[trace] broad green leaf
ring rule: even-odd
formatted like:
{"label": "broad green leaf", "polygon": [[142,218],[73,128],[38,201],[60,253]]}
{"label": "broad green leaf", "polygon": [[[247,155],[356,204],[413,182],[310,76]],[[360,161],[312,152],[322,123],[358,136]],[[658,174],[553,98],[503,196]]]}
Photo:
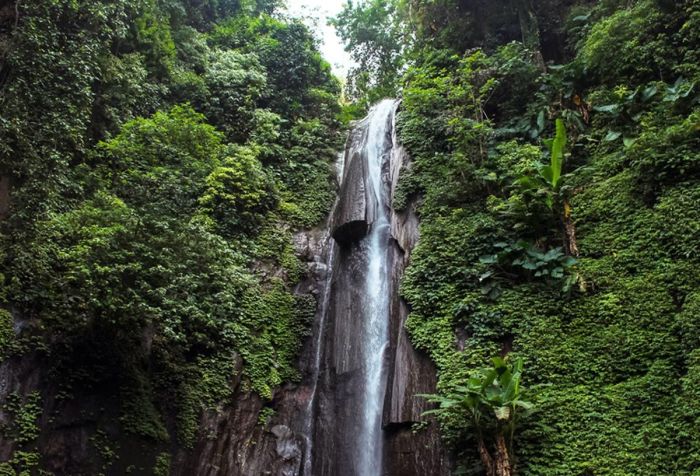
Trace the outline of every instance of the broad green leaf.
{"label": "broad green leaf", "polygon": [[568,267],[570,267],[576,264],[578,262],[577,261],[574,257],[570,256],[567,256],[562,262],[563,266]]}
{"label": "broad green leaf", "polygon": [[651,85],[649,86],[643,90],[642,96],[642,100],[645,102],[647,101],[657,94],[658,90],[657,86],[655,85]]}
{"label": "broad green leaf", "polygon": [[500,356],[496,356],[491,359],[495,369],[499,369],[507,367],[506,366],[505,360],[501,357]]}
{"label": "broad green leaf", "polygon": [[620,106],[616,104],[611,104],[609,105],[597,106],[593,108],[594,111],[606,113],[616,113],[620,110]]}
{"label": "broad green leaf", "polygon": [[567,142],[566,135],[566,130],[564,122],[561,118],[558,118],[555,123],[556,127],[556,134],[551,147],[551,174],[552,172],[551,182],[552,188],[556,188],[560,177],[563,164],[565,147]]}
{"label": "broad green leaf", "polygon": [[547,165],[548,166],[542,166],[539,171],[541,175],[547,182],[551,184],[553,181],[554,173],[551,166]]}
{"label": "broad green leaf", "polygon": [[522,357],[518,357],[513,363],[513,372],[521,373],[523,368],[523,361]]}
{"label": "broad green leaf", "polygon": [[620,138],[622,134],[622,133],[610,130],[604,138],[603,141],[606,142],[612,142]]}
{"label": "broad green leaf", "polygon": [[498,259],[497,260],[497,255],[483,255],[485,256],[480,256],[479,259],[480,263],[485,264],[492,264],[497,263]]}
{"label": "broad green leaf", "polygon": [[555,248],[548,250],[544,257],[546,261],[551,261],[563,256],[563,252],[561,248]]}

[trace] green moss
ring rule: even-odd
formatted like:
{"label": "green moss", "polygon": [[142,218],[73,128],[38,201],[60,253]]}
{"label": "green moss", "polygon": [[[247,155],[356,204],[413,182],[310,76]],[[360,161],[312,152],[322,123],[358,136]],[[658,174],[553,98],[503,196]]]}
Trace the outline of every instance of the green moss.
{"label": "green moss", "polygon": [[265,427],[269,424],[270,420],[276,413],[274,409],[270,407],[265,407],[258,413],[258,425]]}
{"label": "green moss", "polygon": [[11,421],[2,428],[2,432],[6,438],[12,440],[21,445],[27,444],[35,440],[40,435],[39,420],[43,410],[41,404],[41,395],[37,392],[33,392],[25,397],[23,397],[16,393],[9,394],[5,400],[2,410],[11,416]]}
{"label": "green moss", "polygon": [[167,476],[170,474],[171,458],[171,454],[165,452],[158,455],[153,470],[153,476]]}
{"label": "green moss", "polygon": [[259,324],[258,331],[249,344],[241,348],[241,355],[245,363],[244,374],[248,379],[251,387],[265,398],[271,398],[273,388],[285,380],[298,380],[298,371],[295,367],[295,359],[301,347],[303,336],[307,335],[309,327],[308,314],[299,310],[295,296],[285,288],[281,281],[273,279],[265,289],[252,289],[247,296],[245,319],[253,320]]}
{"label": "green moss", "polygon": [[123,385],[121,400],[121,415],[120,420],[125,431],[129,433],[151,439],[157,442],[168,441],[168,433],[165,427],[162,413],[157,408],[154,403],[154,396],[152,392],[150,383],[143,374],[135,373],[136,381]]}
{"label": "green moss", "polygon": [[395,211],[400,212],[405,211],[411,201],[419,194],[420,188],[419,184],[414,180],[411,172],[411,168],[406,167],[402,167],[400,171],[398,184],[394,192],[392,206]]}
{"label": "green moss", "polygon": [[17,345],[14,327],[14,320],[11,314],[7,311],[3,309],[0,309],[0,361],[3,361],[9,357],[14,351]]}
{"label": "green moss", "polygon": [[[593,110],[591,124],[573,127],[572,110],[561,111],[573,133],[561,192],[569,202],[580,254],[573,270],[581,279],[568,296],[546,282],[524,279],[498,262],[499,297],[483,294],[485,266],[480,257],[494,253],[495,244],[533,238],[539,246],[559,246],[564,235],[560,219],[546,207],[532,207],[526,196],[519,196],[517,179],[537,168],[543,146],[531,143],[531,119],[526,109],[547,98],[524,94],[538,86],[521,82],[556,83],[556,71],[539,78],[523,68],[512,70],[519,84],[500,83],[495,94],[513,93],[508,111],[493,103],[485,106],[504,113],[493,125],[494,134],[486,135],[487,159],[466,167],[460,151],[478,145],[485,125],[471,124],[477,131],[445,128],[444,119],[465,108],[445,90],[465,72],[446,62],[441,71],[428,61],[409,71],[399,123],[401,137],[413,159],[411,180],[422,194],[420,238],[402,283],[402,293],[412,308],[407,327],[414,345],[428,353],[438,367],[438,389],[446,393],[495,354],[509,352],[525,359],[524,385],[533,389],[527,397],[538,409],[520,422],[515,443],[518,472],[524,475],[611,475],[692,474],[699,470],[700,445],[695,432],[700,416],[694,383],[698,376],[698,288],[700,279],[697,245],[700,202],[697,167],[697,121],[692,100],[674,99],[668,83],[654,83],[660,92],[645,101],[634,99],[619,116]],[[682,15],[682,9],[653,2],[638,2],[630,7],[604,12],[602,4],[590,17],[593,24],[581,54],[589,66],[586,79],[598,105],[624,100],[650,86],[646,82],[654,73],[638,66],[643,58],[664,54],[656,64],[666,72],[683,67],[675,54],[664,55],[679,39],[668,27]],[[478,468],[479,461],[470,432],[461,419],[442,416],[442,436],[460,451],[461,468]],[[492,75],[511,67],[498,52],[492,69],[482,67],[477,74]],[[625,131],[627,142],[602,140],[611,129]],[[517,141],[510,140],[511,125],[527,124]],[[463,184],[461,173],[473,182]]]}
{"label": "green moss", "polygon": [[254,256],[260,266],[260,261],[266,266],[276,270],[282,271],[286,274],[285,278],[290,283],[295,283],[300,280],[304,271],[304,267],[300,259],[296,256],[293,244],[293,238],[289,225],[277,219],[272,218],[262,229],[254,244]]}
{"label": "green moss", "polygon": [[219,405],[230,401],[232,394],[232,389],[230,383],[236,372],[237,357],[233,351],[224,351],[220,354],[200,358],[190,364],[179,364],[171,370],[179,374],[171,376],[172,380],[161,382],[163,392],[174,391],[177,397],[170,407],[175,411],[177,438],[183,445],[190,447],[195,443],[202,412],[214,410]]}
{"label": "green moss", "polygon": [[108,436],[106,432],[102,430],[98,430],[90,439],[90,441],[99,455],[101,460],[102,465],[101,468],[103,472],[107,470],[112,463],[118,458],[119,445]]}
{"label": "green moss", "polygon": [[40,457],[40,453],[33,451],[16,451],[13,452],[9,461],[7,462],[0,463],[0,475],[5,476],[30,476],[36,474],[43,476],[50,476],[53,474],[39,469]]}

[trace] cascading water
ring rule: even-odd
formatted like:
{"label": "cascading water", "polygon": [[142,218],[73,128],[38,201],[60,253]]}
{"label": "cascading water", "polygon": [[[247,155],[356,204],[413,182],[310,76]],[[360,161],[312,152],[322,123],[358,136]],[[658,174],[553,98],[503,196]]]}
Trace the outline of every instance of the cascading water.
{"label": "cascading water", "polygon": [[346,149],[342,184],[338,202],[334,210],[331,231],[340,248],[334,254],[328,302],[324,304],[326,315],[321,317],[321,322],[328,322],[323,330],[324,337],[316,347],[324,354],[320,359],[319,382],[314,388],[312,417],[315,423],[312,433],[313,453],[304,465],[304,476],[380,476],[383,472],[384,435],[382,429],[382,419],[387,383],[386,351],[389,345],[389,325],[392,294],[391,278],[392,262],[388,172],[392,148],[393,115],[397,101],[385,100],[373,107],[367,117],[356,125],[350,135]]}
{"label": "cascading water", "polygon": [[389,304],[390,300],[389,285],[388,249],[390,237],[390,225],[382,169],[391,148],[387,143],[391,115],[395,106],[393,101],[386,100],[380,103],[372,112],[366,146],[366,154],[368,165],[368,176],[371,187],[370,193],[374,194],[374,199],[370,201],[376,208],[374,214],[375,220],[370,226],[370,234],[365,240],[366,254],[368,259],[365,286],[366,300],[363,311],[364,332],[363,355],[366,375],[363,392],[363,426],[359,434],[358,452],[360,457],[358,474],[362,476],[373,476],[381,474],[383,441],[381,433],[381,421],[386,383],[384,353],[388,343]]}
{"label": "cascading water", "polygon": [[294,290],[301,296],[314,296],[318,304],[312,334],[300,357],[301,381],[278,389],[271,403],[276,412],[265,426],[258,424],[263,402],[238,384],[234,404],[203,416],[202,429],[217,437],[201,440],[189,456],[183,452],[173,455],[172,476],[261,475],[290,476],[448,476],[450,467],[439,438],[437,425],[429,425],[417,433],[412,429],[429,407],[414,395],[435,392],[435,369],[429,358],[413,349],[404,327],[409,311],[398,292],[400,280],[418,238],[418,219],[411,204],[399,212],[390,207],[402,171],[411,168],[410,158],[399,142],[395,126],[398,101],[386,100],[375,106],[366,118],[354,124],[337,167],[342,170],[341,187],[326,229],[306,230],[295,235],[295,248],[307,263],[307,274]]}

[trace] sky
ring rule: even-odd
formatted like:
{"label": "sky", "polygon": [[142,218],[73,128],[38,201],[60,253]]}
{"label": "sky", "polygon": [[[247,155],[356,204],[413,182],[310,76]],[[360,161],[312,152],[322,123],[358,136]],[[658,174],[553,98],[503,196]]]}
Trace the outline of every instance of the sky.
{"label": "sky", "polygon": [[327,19],[337,14],[341,9],[346,0],[287,0],[287,9],[290,15],[304,18],[305,23],[312,29],[322,42],[321,51],[324,58],[332,65],[334,73],[340,78],[344,79],[348,69],[352,62],[348,54],[344,50],[341,41],[337,36],[334,28],[327,24]]}

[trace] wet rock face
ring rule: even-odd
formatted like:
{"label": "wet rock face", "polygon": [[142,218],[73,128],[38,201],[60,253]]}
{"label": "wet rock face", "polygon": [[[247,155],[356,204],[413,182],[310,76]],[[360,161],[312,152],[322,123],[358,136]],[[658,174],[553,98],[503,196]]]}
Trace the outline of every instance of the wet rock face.
{"label": "wet rock face", "polygon": [[[199,437],[193,449],[179,449],[171,469],[171,476],[299,476],[303,474],[304,455],[308,442],[306,434],[306,409],[310,407],[313,391],[314,338],[308,340],[301,354],[299,364],[302,378],[300,382],[283,386],[275,391],[272,402],[264,402],[256,395],[245,390],[237,378],[232,382],[235,392],[232,401],[218,409],[205,413],[200,424]],[[300,294],[309,294],[315,297],[319,302],[323,300],[324,286],[328,273],[329,239],[326,230],[316,229],[297,233],[294,238],[296,253],[305,261],[307,268],[307,278],[297,285],[295,291]],[[260,421],[260,413],[265,407],[274,409],[273,415],[266,421]],[[322,330],[318,328],[318,314],[311,334],[316,335]]]}
{"label": "wet rock face", "polygon": [[304,441],[301,435],[291,430],[287,425],[273,422],[286,420],[293,425],[299,425],[295,415],[299,396],[299,387],[287,387],[278,392],[278,400],[272,403],[278,407],[277,414],[267,422],[261,422],[258,417],[265,404],[260,398],[242,390],[236,392],[233,403],[219,410],[206,412],[200,424],[200,438],[192,450],[181,449],[178,453],[171,468],[171,476],[242,476],[255,475],[294,476],[300,474]]}
{"label": "wet rock face", "polygon": [[341,245],[348,246],[366,236],[372,219],[369,215],[364,162],[362,155],[358,153],[353,155],[347,163],[348,167],[340,192],[340,196],[333,220],[332,227],[332,237]]}
{"label": "wet rock face", "polygon": [[[448,454],[441,441],[437,424],[432,418],[427,427],[414,432],[414,423],[425,421],[421,414],[430,408],[424,399],[416,398],[416,394],[435,393],[437,380],[435,366],[426,355],[417,351],[411,343],[405,325],[409,310],[399,291],[401,277],[410,260],[410,254],[419,239],[419,220],[414,211],[416,204],[410,203],[403,212],[391,211],[391,234],[395,242],[391,281],[392,303],[390,317],[390,342],[389,371],[383,416],[383,422],[386,438],[384,475],[390,476],[441,476],[450,474],[451,463]],[[387,180],[392,204],[401,170],[410,168],[410,158],[398,141],[395,126],[392,130],[392,149]]]}
{"label": "wet rock face", "polygon": [[338,200],[331,220],[331,234],[338,244],[345,247],[358,242],[367,235],[371,225],[375,220],[376,209],[377,205],[375,196],[371,192],[367,153],[363,147],[367,141],[369,130],[369,122],[367,118],[357,123],[350,133],[346,145],[344,163]]}
{"label": "wet rock face", "polygon": [[[201,416],[197,439],[192,448],[175,447],[125,433],[119,425],[120,407],[119,395],[91,394],[84,392],[79,399],[58,400],[51,397],[58,389],[48,386],[49,379],[45,371],[51,366],[39,355],[29,354],[0,363],[0,426],[10,421],[12,416],[1,407],[11,393],[25,397],[36,391],[42,395],[42,415],[38,424],[43,431],[35,447],[41,456],[42,466],[56,476],[92,476],[103,473],[109,476],[132,474],[136,476],[151,476],[156,458],[163,451],[172,453],[170,476],[297,476],[302,474],[303,454],[307,446],[303,409],[309,407],[312,395],[311,366],[311,338],[300,356],[300,370],[303,377],[300,382],[283,386],[275,391],[272,401],[266,402],[246,388],[240,378],[242,362],[238,361],[236,371],[231,380],[232,398],[215,409],[207,411]],[[297,234],[294,238],[297,253],[307,264],[307,278],[297,285],[296,293],[313,295],[320,301],[327,274],[327,248],[329,241],[326,230],[316,229]],[[107,428],[105,437],[116,454],[114,463],[105,471],[95,438],[95,428],[104,426],[105,421],[116,422]],[[14,451],[22,448],[0,433],[0,462],[8,461]],[[260,414],[266,407],[275,410],[267,421],[261,421]],[[314,326],[313,334],[321,331]]]}
{"label": "wet rock face", "polygon": [[[353,436],[360,429],[361,409],[359,405],[363,367],[359,357],[362,353],[361,322],[366,266],[366,236],[375,218],[368,209],[375,208],[367,174],[366,158],[359,150],[367,137],[367,120],[358,124],[348,140],[344,176],[331,234],[341,247],[331,267],[333,271],[328,318],[324,339],[321,374],[316,397],[316,421],[314,437],[314,476],[376,476],[359,474],[350,447]],[[388,476],[439,476],[449,474],[449,461],[440,440],[437,426],[434,422],[414,433],[412,424],[425,420],[420,415],[429,408],[424,400],[415,398],[415,394],[435,392],[436,378],[435,369],[429,358],[414,349],[404,327],[409,310],[399,294],[400,280],[418,238],[418,219],[410,205],[405,212],[400,213],[390,210],[391,243],[387,250],[390,301],[389,320],[389,343],[385,353],[386,389],[383,409],[384,467],[382,474]],[[385,145],[391,151],[383,158],[382,175],[384,203],[392,203],[401,170],[410,166],[410,159],[398,142],[392,126]]]}

